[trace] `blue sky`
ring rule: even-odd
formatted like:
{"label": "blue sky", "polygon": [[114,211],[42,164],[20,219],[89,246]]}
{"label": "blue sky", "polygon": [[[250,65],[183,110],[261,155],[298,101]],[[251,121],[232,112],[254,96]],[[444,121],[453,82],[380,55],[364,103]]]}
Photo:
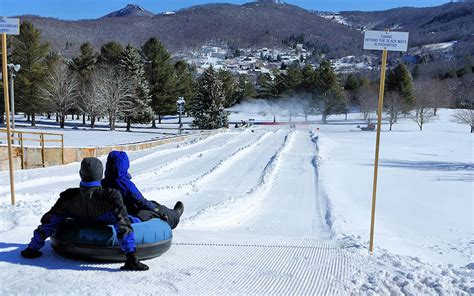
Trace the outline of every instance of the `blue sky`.
{"label": "blue sky", "polygon": [[[171,0],[166,1],[152,0],[0,0],[0,16],[10,16],[26,14],[32,14],[59,18],[64,19],[86,19],[97,18],[116,10],[123,8],[129,3],[137,4],[154,13],[179,9],[195,5],[209,3],[219,3],[224,2],[228,3],[241,4],[252,1],[250,0]],[[354,10],[381,10],[403,6],[423,7],[428,6],[434,6],[450,2],[447,0],[288,0],[285,2],[309,9],[329,11]]]}

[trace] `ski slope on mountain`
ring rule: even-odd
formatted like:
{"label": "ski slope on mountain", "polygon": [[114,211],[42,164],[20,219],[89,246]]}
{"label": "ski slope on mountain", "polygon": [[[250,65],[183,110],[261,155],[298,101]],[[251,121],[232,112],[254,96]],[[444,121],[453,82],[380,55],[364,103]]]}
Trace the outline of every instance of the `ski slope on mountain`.
{"label": "ski slope on mountain", "polygon": [[[33,260],[23,259],[19,253],[27,244],[42,215],[51,207],[65,188],[79,186],[79,163],[62,166],[16,172],[17,206],[9,205],[7,172],[1,172],[0,229],[0,295],[70,294],[74,295],[195,294],[277,294],[284,295],[411,294],[453,294],[466,295],[473,293],[472,238],[469,209],[472,205],[472,153],[472,136],[444,122],[438,125],[457,132],[436,131],[414,134],[410,129],[383,135],[385,145],[381,157],[380,205],[376,227],[376,248],[374,256],[367,256],[368,215],[370,208],[370,162],[374,160],[371,145],[373,133],[354,132],[354,120],[324,126],[302,125],[294,129],[283,127],[258,127],[222,131],[206,138],[196,134],[181,144],[168,144],[148,150],[129,153],[132,178],[145,196],[171,207],[178,199],[184,202],[185,210],[181,223],[174,232],[173,247],[162,256],[145,262],[151,267],[148,272],[120,272],[118,263],[93,263],[66,259],[55,253],[47,242],[43,257]],[[421,184],[426,190],[410,205],[413,195],[402,188],[413,188],[413,184]],[[456,142],[452,145],[437,145],[440,136]],[[442,195],[451,190],[455,192],[448,203]],[[437,251],[446,254],[443,261],[438,260]],[[431,166],[433,155],[441,158]],[[448,211],[456,211],[449,217],[442,216]],[[441,164],[442,179],[437,173]],[[422,168],[406,172],[417,165]],[[443,219],[437,223],[434,214]],[[385,182],[394,177],[398,182]]]}

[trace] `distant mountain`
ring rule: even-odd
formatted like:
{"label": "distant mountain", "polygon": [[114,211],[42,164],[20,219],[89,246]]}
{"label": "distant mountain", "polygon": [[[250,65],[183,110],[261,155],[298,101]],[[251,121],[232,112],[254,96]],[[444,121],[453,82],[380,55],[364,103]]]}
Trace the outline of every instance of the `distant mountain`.
{"label": "distant mountain", "polygon": [[416,46],[453,41],[459,41],[455,47],[459,56],[469,54],[474,55],[474,1],[460,3],[450,3],[436,7],[416,8],[405,7],[383,11],[371,12],[340,12],[345,21],[356,27],[368,29],[381,30],[388,29],[396,31],[405,31],[410,32],[409,43],[411,47]]}
{"label": "distant mountain", "polygon": [[267,4],[271,3],[276,4],[285,4],[285,2],[281,0],[256,0],[255,2],[263,4]]}
{"label": "distant mountain", "polygon": [[149,37],[157,37],[173,52],[196,49],[207,44],[228,45],[234,48],[284,47],[284,41],[300,42],[317,51],[327,53],[329,57],[337,57],[362,54],[362,35],[360,28],[381,30],[387,29],[410,32],[410,46],[419,46],[427,44],[456,41],[454,48],[457,55],[462,56],[469,54],[474,55],[474,3],[453,3],[427,8],[400,8],[375,12],[342,12],[338,18],[342,18],[347,25],[343,25],[329,18],[323,18],[318,14],[293,5],[287,4],[280,0],[258,0],[244,5],[224,4],[210,4],[195,6],[169,13],[155,15],[136,5],[129,5],[122,9],[95,20],[67,21],[36,16],[23,16],[19,18],[34,23],[42,32],[43,38],[52,44],[52,48],[66,56],[71,56],[76,54],[80,45],[85,42],[91,42],[97,51],[103,43],[114,40],[125,44],[129,43],[137,47],[141,46]]}
{"label": "distant mountain", "polygon": [[56,19],[33,16],[25,16],[20,19],[33,22],[42,32],[43,38],[52,44],[53,49],[62,53],[67,56],[75,55],[80,45],[84,42],[91,42],[97,50],[103,43],[113,40],[126,44],[130,43],[135,46],[140,47],[149,37],[157,37],[167,45],[168,49],[174,52],[178,51],[198,48],[206,44],[229,45],[235,48],[260,47],[284,47],[282,40],[297,36],[303,37],[304,42],[311,43],[315,49],[323,50],[331,55],[338,56],[350,51],[363,41],[360,32],[325,19],[312,12],[293,5],[283,4],[276,4],[272,1],[259,1],[242,5],[224,4],[210,4],[195,6],[179,10],[172,14],[157,14],[152,17],[144,17],[137,13],[143,10],[130,5],[123,9],[96,20],[65,21]]}
{"label": "distant mountain", "polygon": [[125,8],[115,11],[104,16],[105,17],[118,17],[137,16],[154,16],[154,13],[151,12],[146,10],[140,6],[132,4],[128,4]]}

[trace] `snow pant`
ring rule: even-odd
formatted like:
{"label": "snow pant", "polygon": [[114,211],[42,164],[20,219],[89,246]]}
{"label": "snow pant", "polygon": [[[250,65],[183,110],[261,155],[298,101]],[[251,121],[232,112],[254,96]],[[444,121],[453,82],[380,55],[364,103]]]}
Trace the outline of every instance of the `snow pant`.
{"label": "snow pant", "polygon": [[151,201],[157,205],[157,210],[140,210],[136,215],[139,219],[143,221],[147,221],[154,218],[158,218],[163,220],[167,222],[172,229],[176,228],[179,223],[180,218],[178,214],[177,214],[175,210],[167,208],[166,206],[156,203],[158,202],[153,201]]}

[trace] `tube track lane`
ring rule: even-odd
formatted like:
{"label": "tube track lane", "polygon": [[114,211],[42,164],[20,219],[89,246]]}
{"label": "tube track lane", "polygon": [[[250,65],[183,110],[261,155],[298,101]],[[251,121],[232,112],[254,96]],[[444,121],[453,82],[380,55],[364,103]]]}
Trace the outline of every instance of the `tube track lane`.
{"label": "tube track lane", "polygon": [[[233,135],[236,137],[228,141],[228,143],[221,145],[216,149],[213,147],[208,147],[208,149],[203,151],[190,161],[179,164],[179,169],[168,169],[158,175],[154,174],[153,182],[139,178],[136,179],[137,186],[143,191],[145,192],[153,190],[178,188],[188,185],[208,174],[218,167],[220,163],[224,161],[236,153],[243,147],[256,142],[261,136],[262,138],[264,132],[260,131],[260,132],[249,133],[245,132],[241,134]],[[170,157],[179,157],[179,156],[171,153]],[[155,161],[154,165],[158,165]]]}
{"label": "tube track lane", "polygon": [[331,232],[324,218],[326,209],[322,209],[318,194],[317,175],[313,160],[316,154],[316,148],[310,134],[305,131],[298,131],[288,135],[288,140],[274,158],[263,184],[245,196],[232,198],[224,203],[211,206],[205,210],[201,210],[197,215],[190,217],[190,221],[184,221],[184,226],[193,229],[197,227],[212,230],[227,229],[232,231],[254,233],[266,235],[291,236],[309,236],[324,239],[330,238]]}
{"label": "tube track lane", "polygon": [[258,186],[265,172],[265,168],[272,158],[277,152],[285,140],[286,132],[281,130],[276,132],[269,132],[257,142],[225,162],[214,174],[195,183],[192,191],[179,198],[185,201],[190,200],[184,217],[192,216],[197,214],[201,210],[226,200],[232,197],[240,196],[245,194]]}
{"label": "tube track lane", "polygon": [[147,179],[156,178],[160,176],[164,170],[174,169],[187,162],[191,162],[198,156],[202,154],[220,149],[228,145],[230,145],[238,139],[242,137],[241,133],[229,132],[218,134],[197,142],[193,144],[154,152],[137,158],[134,157],[131,162],[130,171],[135,180],[139,181],[143,181]]}
{"label": "tube track lane", "polygon": [[317,188],[317,173],[313,164],[313,159],[316,153],[316,148],[308,132],[300,130],[296,132],[294,142],[290,149],[283,155],[277,178],[272,184],[272,188],[268,191],[265,202],[252,218],[241,222],[239,230],[268,235],[297,236],[309,236],[322,239],[326,239],[330,238],[331,232],[324,218],[325,209],[321,209]]}
{"label": "tube track lane", "polygon": [[280,165],[282,154],[290,147],[294,137],[292,132],[285,131],[284,135],[284,139],[276,151],[265,164],[263,170],[258,178],[257,185],[241,196],[232,196],[227,199],[209,206],[201,210],[195,215],[190,217],[184,224],[187,226],[189,221],[189,227],[199,227],[203,224],[205,228],[213,230],[230,227],[234,227],[244,220],[250,217],[254,214],[254,210],[258,208],[262,202],[265,192],[269,189],[277,174]]}

